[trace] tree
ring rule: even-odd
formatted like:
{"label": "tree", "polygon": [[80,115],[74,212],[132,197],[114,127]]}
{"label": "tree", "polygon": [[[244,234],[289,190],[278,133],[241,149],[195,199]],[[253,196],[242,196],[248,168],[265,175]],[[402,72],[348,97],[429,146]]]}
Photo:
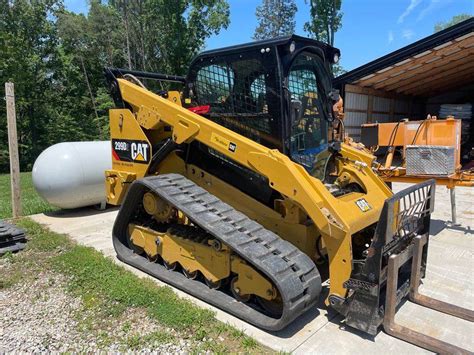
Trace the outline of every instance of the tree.
{"label": "tree", "polygon": [[[16,106],[20,161],[20,168],[25,169],[30,169],[35,158],[48,143],[48,136],[47,125],[56,113],[50,103],[55,97],[56,93],[54,89],[54,67],[57,54],[57,40],[54,23],[54,16],[62,7],[61,1],[52,0],[40,0],[34,1],[22,0],[0,1],[0,79],[1,85],[0,94],[3,98],[3,82],[12,81],[15,85]],[[8,171],[8,155],[5,105],[1,104],[0,109],[0,171]]]}
{"label": "tree", "polygon": [[458,14],[460,15],[453,16],[451,20],[447,21],[443,21],[436,23],[434,27],[434,31],[435,33],[457,24],[473,17],[472,15],[468,14]]}
{"label": "tree", "polygon": [[333,75],[335,78],[344,74],[347,72],[339,63],[337,63],[332,65],[332,71]]}
{"label": "tree", "polygon": [[[103,68],[109,66],[179,74],[185,74],[192,57],[203,47],[206,39],[229,25],[229,6],[226,0],[107,0],[90,0],[88,15],[71,13],[65,9],[61,0],[0,0],[0,96],[4,97],[4,81],[14,81],[15,87],[21,170],[30,170],[37,156],[46,148],[58,142],[103,139],[108,139],[108,110],[113,104],[105,84]],[[0,105],[0,173],[9,171],[5,105]],[[148,86],[153,88],[151,81]]]}
{"label": "tree", "polygon": [[[342,26],[342,18],[343,14],[341,11],[342,0],[310,0],[310,14],[311,18],[310,21],[306,22],[304,26],[305,31],[312,37],[320,41],[328,44],[334,47],[335,34]],[[331,66],[331,68],[333,75],[338,76],[346,72],[339,63]]]}
{"label": "tree", "polygon": [[342,0],[310,0],[310,12],[311,20],[305,23],[304,28],[311,36],[317,40],[324,42],[332,46],[334,45],[335,33],[342,27],[342,18],[343,14],[341,11]]}
{"label": "tree", "polygon": [[129,56],[132,69],[159,72],[163,72],[181,75],[185,73],[192,58],[204,45],[206,39],[213,34],[218,34],[222,28],[226,28],[229,24],[229,6],[226,0],[176,0],[172,1],[160,0],[137,0],[133,1],[115,0],[110,0],[110,4],[119,12],[123,20],[125,33],[124,38],[129,38],[126,48],[127,57]]}
{"label": "tree", "polygon": [[295,30],[295,15],[297,11],[297,7],[294,0],[263,0],[262,4],[256,8],[256,16],[258,20],[258,24],[253,37],[256,40],[260,40],[287,35],[291,35]]}

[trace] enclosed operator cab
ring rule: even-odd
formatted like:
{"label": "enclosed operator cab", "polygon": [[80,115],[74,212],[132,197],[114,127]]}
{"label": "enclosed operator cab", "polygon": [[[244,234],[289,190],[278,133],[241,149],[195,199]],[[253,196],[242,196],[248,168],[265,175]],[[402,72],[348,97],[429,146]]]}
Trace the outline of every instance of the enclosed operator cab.
{"label": "enclosed operator cab", "polygon": [[[334,117],[332,108],[336,94],[332,92],[331,80],[332,76],[330,68],[340,58],[340,51],[321,42],[293,35],[285,37],[203,52],[192,61],[187,77],[183,97],[185,107],[225,127],[267,147],[277,149],[304,167],[314,176],[324,180],[324,166],[328,157],[327,150],[331,132],[330,125]],[[238,166],[213,150],[202,144],[195,142],[196,149],[192,149],[189,159],[211,173],[216,172],[225,180],[267,205],[273,205],[274,197],[266,179]]]}
{"label": "enclosed operator cab", "polygon": [[317,41],[293,35],[286,37],[203,52],[194,59],[187,76],[184,97],[185,105],[194,111],[265,146],[278,149],[311,170],[316,155],[328,147],[328,122],[333,120],[331,82],[332,77],[330,66],[339,60],[340,54],[339,50]]}

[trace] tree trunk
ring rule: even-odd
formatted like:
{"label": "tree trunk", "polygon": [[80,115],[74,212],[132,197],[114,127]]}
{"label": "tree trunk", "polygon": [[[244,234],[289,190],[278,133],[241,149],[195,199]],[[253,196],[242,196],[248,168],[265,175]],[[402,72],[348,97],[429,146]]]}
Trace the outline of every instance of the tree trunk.
{"label": "tree trunk", "polygon": [[131,59],[130,45],[129,34],[128,17],[127,6],[127,2],[125,1],[123,2],[124,20],[126,35],[127,57],[128,59],[128,69],[132,70]]}
{"label": "tree trunk", "polygon": [[94,97],[91,88],[87,73],[82,55],[79,55],[80,59],[85,78],[88,89],[92,104],[96,119],[99,132],[99,134],[102,134],[102,129],[100,125],[98,113],[96,107]]}

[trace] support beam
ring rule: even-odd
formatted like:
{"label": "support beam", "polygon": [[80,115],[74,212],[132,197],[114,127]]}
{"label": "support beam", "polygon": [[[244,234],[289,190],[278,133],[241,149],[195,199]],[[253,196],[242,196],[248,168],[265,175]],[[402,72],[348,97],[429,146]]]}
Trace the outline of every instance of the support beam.
{"label": "support beam", "polygon": [[407,85],[410,85],[412,82],[430,77],[464,64],[470,62],[471,55],[474,54],[474,49],[466,52],[464,51],[455,59],[451,59],[451,57],[446,57],[445,61],[437,61],[427,65],[423,65],[413,70],[411,70],[402,76],[392,78],[375,85],[374,88],[379,89],[388,90],[386,91],[394,90]]}

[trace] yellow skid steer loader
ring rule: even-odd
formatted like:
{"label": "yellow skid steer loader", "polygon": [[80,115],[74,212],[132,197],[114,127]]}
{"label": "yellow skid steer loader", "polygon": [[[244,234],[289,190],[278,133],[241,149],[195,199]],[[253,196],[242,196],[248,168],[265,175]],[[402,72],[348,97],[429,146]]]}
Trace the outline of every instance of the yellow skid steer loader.
{"label": "yellow skid steer loader", "polygon": [[[321,275],[328,276],[330,283],[326,304],[345,316],[346,324],[373,335],[382,324],[390,334],[435,351],[457,352],[463,350],[394,324],[395,308],[407,295],[415,302],[472,320],[473,312],[431,300],[417,293],[420,280],[425,275],[431,214],[434,204],[434,184],[431,180],[394,194],[372,169],[374,158],[367,150],[340,140],[340,113],[335,109],[340,98],[331,85],[330,67],[340,56],[339,50],[317,41],[296,36],[290,36],[200,53],[191,63],[186,77],[108,68],[106,74],[116,107],[109,112],[112,147],[112,169],[105,172],[108,204],[121,205],[113,230],[114,247],[120,260],[261,328],[273,331],[279,330],[316,305],[322,289]],[[156,79],[169,90],[147,89]]]}

